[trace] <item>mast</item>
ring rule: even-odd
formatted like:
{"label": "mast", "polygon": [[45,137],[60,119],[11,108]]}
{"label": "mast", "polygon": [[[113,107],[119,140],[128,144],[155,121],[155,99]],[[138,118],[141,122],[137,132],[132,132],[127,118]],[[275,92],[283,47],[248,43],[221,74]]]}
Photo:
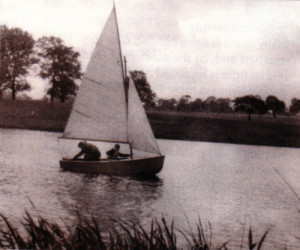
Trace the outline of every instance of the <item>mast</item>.
{"label": "mast", "polygon": [[126,123],[127,135],[127,139],[130,149],[130,154],[131,158],[133,157],[132,146],[130,142],[129,141],[128,122],[128,93],[129,83],[127,75],[126,63],[126,61],[127,63],[125,55],[124,58],[125,67],[123,66],[122,53],[121,47],[119,30],[117,18],[117,15],[114,0],[113,3],[113,9],[115,13],[116,22],[117,30],[118,41],[120,54],[122,71],[123,73],[123,82],[125,91],[126,107]]}
{"label": "mast", "polygon": [[127,134],[128,142],[130,149],[130,154],[131,158],[133,158],[133,154],[131,142],[130,144],[129,140],[129,136],[128,121],[128,115],[129,117],[128,112],[129,114],[128,101],[129,85],[129,77],[127,75],[127,69],[126,65],[127,61],[126,62],[126,58],[124,55],[124,62],[125,78],[125,83],[124,81],[126,100],[126,112],[127,128]]}

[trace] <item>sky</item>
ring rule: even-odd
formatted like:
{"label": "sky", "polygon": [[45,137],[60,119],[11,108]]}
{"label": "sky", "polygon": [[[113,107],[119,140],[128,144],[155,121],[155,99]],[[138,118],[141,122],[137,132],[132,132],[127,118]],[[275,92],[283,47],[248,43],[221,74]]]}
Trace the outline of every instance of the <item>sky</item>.
{"label": "sky", "polygon": [[[179,98],[183,95],[189,94],[194,99],[198,98],[205,99],[210,96],[233,98],[248,94],[259,95],[264,99],[269,95],[274,95],[288,104],[293,97],[300,98],[300,1],[276,1],[266,0],[262,1],[190,0],[115,0],[123,55],[128,59],[128,70],[142,70],[147,74],[147,78],[153,90],[159,98]],[[0,24],[6,24],[9,28],[18,27],[32,34],[35,39],[45,36],[56,36],[62,38],[67,46],[71,46],[80,53],[80,60],[84,71],[102,29],[111,11],[113,5],[112,0],[0,0]],[[38,99],[44,95],[47,83],[35,77],[28,78],[33,86],[30,96]]]}

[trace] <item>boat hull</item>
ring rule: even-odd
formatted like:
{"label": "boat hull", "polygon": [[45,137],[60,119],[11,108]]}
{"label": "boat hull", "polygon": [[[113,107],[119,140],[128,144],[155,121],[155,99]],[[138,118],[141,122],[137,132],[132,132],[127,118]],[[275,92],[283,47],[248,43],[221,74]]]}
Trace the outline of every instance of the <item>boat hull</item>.
{"label": "boat hull", "polygon": [[87,173],[95,174],[116,175],[154,175],[160,172],[162,169],[164,161],[165,156],[158,156],[156,157],[145,158],[139,159],[133,159],[111,160],[89,161],[64,159],[60,161],[60,165],[62,169],[71,171]]}

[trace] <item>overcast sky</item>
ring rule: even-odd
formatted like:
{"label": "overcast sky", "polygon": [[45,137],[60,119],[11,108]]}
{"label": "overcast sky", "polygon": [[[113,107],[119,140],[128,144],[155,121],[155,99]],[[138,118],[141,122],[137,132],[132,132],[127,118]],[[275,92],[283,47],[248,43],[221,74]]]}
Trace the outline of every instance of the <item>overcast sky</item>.
{"label": "overcast sky", "polygon": [[[249,94],[260,95],[265,98],[269,95],[275,95],[288,103],[292,97],[300,97],[300,1],[234,1],[170,0],[115,0],[120,32],[123,55],[127,57],[129,70],[142,70],[146,73],[153,90],[161,98],[179,97],[188,93],[194,99],[199,97],[205,99],[209,96],[233,98],[239,96]],[[112,0],[0,0],[0,24],[6,24],[9,28],[18,27],[31,33],[35,39],[52,35],[62,38],[67,46],[73,46],[81,55],[80,59],[84,70],[106,20],[112,8]],[[34,84],[31,96],[41,97],[46,86],[38,80],[30,79]]]}

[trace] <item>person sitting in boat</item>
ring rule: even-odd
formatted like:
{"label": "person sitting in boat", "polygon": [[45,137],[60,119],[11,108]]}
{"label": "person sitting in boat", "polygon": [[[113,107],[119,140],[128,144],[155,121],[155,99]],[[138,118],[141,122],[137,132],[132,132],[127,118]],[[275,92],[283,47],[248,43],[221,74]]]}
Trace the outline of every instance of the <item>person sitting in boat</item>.
{"label": "person sitting in boat", "polygon": [[114,148],[113,148],[110,150],[106,152],[107,156],[108,159],[113,160],[119,159],[126,158],[130,156],[130,154],[124,154],[119,152],[120,148],[120,145],[119,144],[115,144]]}
{"label": "person sitting in boat", "polygon": [[81,151],[73,157],[73,160],[77,159],[81,156],[84,155],[84,160],[92,161],[96,161],[100,159],[101,154],[99,150],[95,145],[85,142],[79,142],[78,147],[81,148]]}

